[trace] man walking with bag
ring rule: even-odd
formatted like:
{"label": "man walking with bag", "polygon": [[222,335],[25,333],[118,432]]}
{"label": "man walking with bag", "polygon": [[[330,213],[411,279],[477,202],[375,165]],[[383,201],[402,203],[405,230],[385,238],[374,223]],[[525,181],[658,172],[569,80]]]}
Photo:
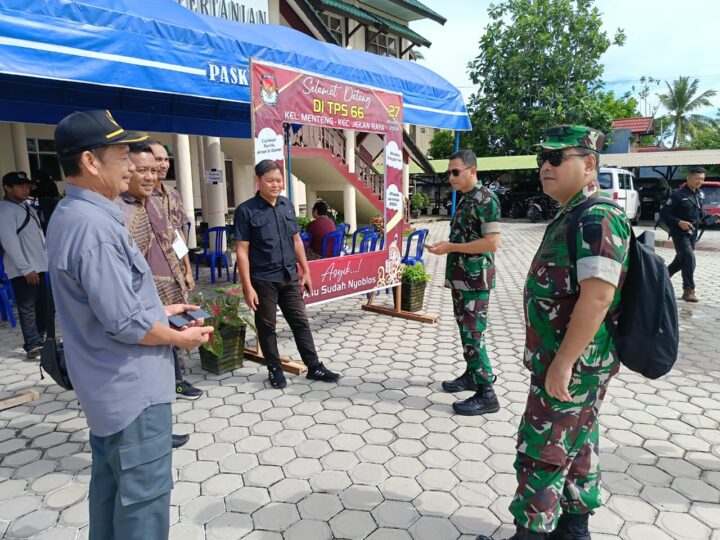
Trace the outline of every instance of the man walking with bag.
{"label": "man walking with bag", "polygon": [[23,171],[6,173],[2,180],[6,200],[0,202],[0,243],[2,247],[5,271],[10,279],[17,304],[19,320],[24,340],[23,347],[29,360],[39,357],[44,340],[48,316],[54,317],[51,295],[46,278],[48,263],[44,236],[39,217],[33,208],[25,202],[29,197],[32,181]]}

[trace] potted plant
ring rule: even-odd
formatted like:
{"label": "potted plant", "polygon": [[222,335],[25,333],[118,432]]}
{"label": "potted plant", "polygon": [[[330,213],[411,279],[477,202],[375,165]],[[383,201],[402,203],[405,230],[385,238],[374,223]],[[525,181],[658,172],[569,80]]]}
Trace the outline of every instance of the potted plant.
{"label": "potted plant", "polygon": [[203,344],[199,350],[202,368],[218,375],[242,367],[244,354],[246,329],[248,325],[255,330],[252,318],[252,311],[245,305],[241,287],[235,285],[215,289],[216,295],[213,299],[204,300],[202,293],[194,296],[191,301],[199,305],[213,316],[212,320],[206,321],[206,324],[214,326],[214,330],[207,343]]}
{"label": "potted plant", "polygon": [[421,193],[423,199],[421,209],[420,211],[421,215],[427,215],[430,202],[429,196],[425,193]]}
{"label": "potted plant", "polygon": [[426,285],[430,279],[430,274],[427,273],[422,263],[417,263],[414,265],[405,265],[403,269],[401,284],[401,310],[408,311],[414,312],[422,310]]}
{"label": "potted plant", "polygon": [[312,222],[312,218],[311,217],[301,216],[297,216],[297,221],[300,228],[302,232],[306,232],[307,228],[308,225]]}
{"label": "potted plant", "polygon": [[419,217],[421,208],[422,208],[424,201],[424,196],[419,192],[415,192],[410,198],[410,203],[411,217],[415,218]]}

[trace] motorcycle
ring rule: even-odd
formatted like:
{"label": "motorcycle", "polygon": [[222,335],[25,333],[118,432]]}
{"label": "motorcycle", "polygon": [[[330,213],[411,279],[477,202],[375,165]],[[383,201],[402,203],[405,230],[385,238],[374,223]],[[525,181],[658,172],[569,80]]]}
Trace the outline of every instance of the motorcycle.
{"label": "motorcycle", "polygon": [[546,195],[542,194],[529,197],[527,201],[527,216],[533,224],[534,223],[552,218],[558,210],[558,206],[556,202]]}

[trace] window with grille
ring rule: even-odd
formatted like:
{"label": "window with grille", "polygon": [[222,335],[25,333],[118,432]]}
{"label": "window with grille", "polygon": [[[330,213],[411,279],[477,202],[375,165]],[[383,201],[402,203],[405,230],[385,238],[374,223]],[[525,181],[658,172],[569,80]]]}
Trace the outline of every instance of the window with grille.
{"label": "window with grille", "polygon": [[369,52],[384,56],[394,57],[398,58],[400,54],[399,47],[399,37],[387,34],[378,34],[373,37],[372,36],[375,32],[374,30],[368,29],[366,34],[368,38],[372,37],[372,40],[367,43],[366,50]]}
{"label": "window with grille", "polygon": [[343,18],[327,13],[322,13],[321,18],[333,36],[341,46],[345,46],[345,22]]}

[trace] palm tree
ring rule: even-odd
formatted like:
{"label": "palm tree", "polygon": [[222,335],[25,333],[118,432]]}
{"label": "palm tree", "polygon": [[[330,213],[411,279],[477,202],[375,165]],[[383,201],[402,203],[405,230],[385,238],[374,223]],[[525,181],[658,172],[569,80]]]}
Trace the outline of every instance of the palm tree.
{"label": "palm tree", "polygon": [[659,101],[669,112],[667,118],[674,127],[672,148],[684,143],[686,138],[693,135],[698,129],[710,123],[711,119],[706,116],[698,114],[692,114],[692,112],[703,107],[713,107],[710,98],[716,95],[716,91],[708,90],[697,96],[699,81],[696,77],[690,83],[690,78],[681,76],[671,84],[665,81],[668,91],[664,94],[658,94]]}

